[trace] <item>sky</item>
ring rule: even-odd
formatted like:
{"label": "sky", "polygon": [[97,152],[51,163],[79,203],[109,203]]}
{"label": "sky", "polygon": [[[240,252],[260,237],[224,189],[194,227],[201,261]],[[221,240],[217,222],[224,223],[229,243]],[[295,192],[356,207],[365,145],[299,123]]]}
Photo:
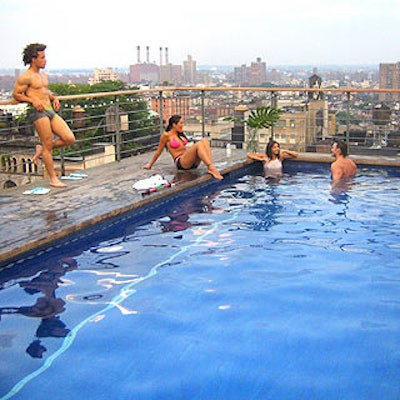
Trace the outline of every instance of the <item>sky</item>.
{"label": "sky", "polygon": [[182,65],[190,54],[198,65],[247,65],[259,58],[269,66],[284,65],[311,65],[316,67],[326,65],[378,65],[383,62],[400,62],[400,0],[246,0],[237,2],[233,0],[126,0],[70,0],[66,1],[44,0],[0,0],[0,33],[1,47],[0,68],[24,68],[21,52],[27,44],[37,42],[46,44],[47,70],[63,69],[124,68],[137,62],[137,46],[141,47],[141,62],[146,61],[146,46],[149,46],[150,62],[160,63],[160,47],[168,49],[169,63]]}

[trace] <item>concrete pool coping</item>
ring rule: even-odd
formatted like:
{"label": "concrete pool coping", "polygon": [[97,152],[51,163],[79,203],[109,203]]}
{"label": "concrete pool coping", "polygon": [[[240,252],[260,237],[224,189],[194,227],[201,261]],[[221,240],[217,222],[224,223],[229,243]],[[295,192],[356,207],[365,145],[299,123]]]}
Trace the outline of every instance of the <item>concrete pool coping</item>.
{"label": "concrete pool coping", "polygon": [[[64,189],[51,188],[48,194],[26,195],[24,191],[38,187],[49,188],[48,180],[42,180],[23,186],[0,191],[0,219],[1,225],[0,268],[12,262],[18,262],[19,257],[27,253],[108,219],[138,208],[157,200],[213,179],[206,171],[206,167],[202,164],[197,170],[177,171],[171,161],[169,154],[164,152],[150,171],[139,168],[148,162],[153,153],[147,153],[86,170],[87,177],[80,180],[67,180],[68,187]],[[230,157],[226,157],[224,149],[212,148],[215,164],[224,175],[255,162],[246,158],[246,150],[234,149]],[[168,181],[176,183],[173,187],[164,189],[146,196],[132,188],[133,184],[139,180],[147,178],[153,174],[162,174]],[[359,165],[400,166],[400,157],[351,156]],[[331,154],[313,153],[300,153],[297,161],[332,163]]]}

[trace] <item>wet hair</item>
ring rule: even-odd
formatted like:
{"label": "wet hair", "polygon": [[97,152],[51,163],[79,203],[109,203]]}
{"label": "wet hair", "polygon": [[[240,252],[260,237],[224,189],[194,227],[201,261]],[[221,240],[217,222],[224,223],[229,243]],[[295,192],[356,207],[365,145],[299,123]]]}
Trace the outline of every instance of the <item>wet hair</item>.
{"label": "wet hair", "polygon": [[341,154],[345,157],[347,157],[348,153],[348,148],[347,143],[346,143],[343,141],[336,141],[333,143],[336,143],[338,149],[339,148],[341,150]]}
{"label": "wet hair", "polygon": [[[272,147],[276,144],[278,144],[278,146],[280,146],[279,143],[278,142],[274,140],[270,140],[267,145],[266,148],[265,152],[268,158],[268,159],[272,159]],[[279,156],[278,154],[278,158],[279,160]]]}
{"label": "wet hair", "polygon": [[[167,133],[168,132],[172,129],[174,123],[175,124],[176,124],[183,118],[179,115],[172,115],[169,119],[168,124],[166,128]],[[189,140],[183,132],[178,132],[178,136],[181,140],[183,138],[187,140]]]}
{"label": "wet hair", "polygon": [[33,58],[37,58],[38,56],[38,52],[43,51],[45,50],[47,46],[43,44],[37,43],[33,43],[28,45],[24,48],[22,55],[23,55],[23,59],[24,65],[30,64],[31,63]]}

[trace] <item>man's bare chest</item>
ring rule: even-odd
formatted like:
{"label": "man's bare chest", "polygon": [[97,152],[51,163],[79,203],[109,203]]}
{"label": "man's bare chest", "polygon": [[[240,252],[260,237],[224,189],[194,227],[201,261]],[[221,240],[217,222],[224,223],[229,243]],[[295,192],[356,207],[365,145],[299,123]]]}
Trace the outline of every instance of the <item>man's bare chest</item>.
{"label": "man's bare chest", "polygon": [[29,85],[31,89],[38,91],[42,89],[47,89],[48,85],[48,80],[46,75],[38,73],[39,74],[32,74],[31,77],[30,81],[30,85]]}

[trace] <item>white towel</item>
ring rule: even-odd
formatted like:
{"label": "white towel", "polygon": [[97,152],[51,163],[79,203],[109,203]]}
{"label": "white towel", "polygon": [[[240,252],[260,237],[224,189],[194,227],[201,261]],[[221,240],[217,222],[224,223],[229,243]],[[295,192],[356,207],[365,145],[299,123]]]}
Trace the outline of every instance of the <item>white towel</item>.
{"label": "white towel", "polygon": [[134,183],[132,187],[137,190],[142,190],[154,188],[170,183],[168,181],[164,179],[161,175],[157,174],[155,174],[148,178],[142,180],[136,181],[138,182]]}

